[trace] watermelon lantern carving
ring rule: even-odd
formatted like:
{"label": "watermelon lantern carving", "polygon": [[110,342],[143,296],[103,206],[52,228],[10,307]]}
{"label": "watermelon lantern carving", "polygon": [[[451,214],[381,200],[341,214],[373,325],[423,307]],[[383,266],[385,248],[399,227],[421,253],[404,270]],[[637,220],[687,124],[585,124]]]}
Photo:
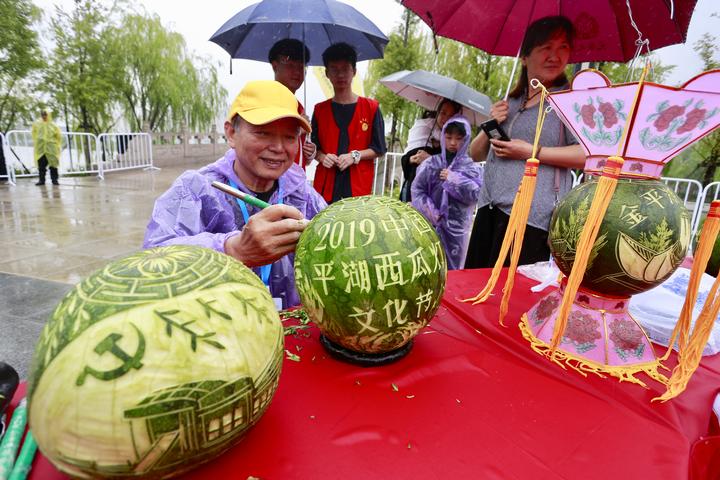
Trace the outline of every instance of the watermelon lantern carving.
{"label": "watermelon lantern carving", "polygon": [[[686,253],[690,237],[690,216],[681,199],[663,183],[657,180],[642,180],[620,179],[594,245],[582,284],[594,292],[599,292],[619,298],[642,292],[654,287],[669,277],[682,261]],[[590,202],[597,186],[597,180],[592,180],[575,187],[557,206],[552,217],[549,236],[554,258],[558,266],[565,275],[569,275],[573,263],[576,243],[587,218]]]}
{"label": "watermelon lantern carving", "polygon": [[438,307],[444,290],[447,269],[444,251],[434,230],[421,214],[404,202],[380,196],[365,196],[345,199],[332,205],[314,217],[299,240],[295,261],[295,278],[300,297],[308,314],[322,332],[321,342],[333,353],[347,360],[365,364],[383,363],[400,357],[409,351],[412,338],[430,321]]}
{"label": "watermelon lantern carving", "polygon": [[62,471],[75,477],[140,478],[165,478],[175,476],[229,449],[261,417],[271,400],[278,383],[283,351],[283,329],[269,293],[257,276],[242,264],[225,255],[199,247],[175,246],[146,250],[110,264],[77,285],[59,304],[41,335],[33,359],[29,384],[29,422],[41,451]]}
{"label": "watermelon lantern carving", "polygon": [[[582,71],[574,78],[571,90],[550,93],[548,98],[567,126],[574,131],[587,155],[585,175],[595,175],[594,179],[575,188],[557,206],[550,225],[550,242],[553,255],[561,271],[567,276],[558,292],[551,293],[524,315],[521,329],[536,351],[581,370],[608,373],[621,379],[643,384],[634,374],[643,372],[666,384],[667,378],[659,372],[660,363],[643,329],[628,313],[629,297],[658,285],[673,273],[685,256],[691,233],[690,217],[681,200],[659,178],[665,163],[695,141],[713,130],[720,122],[720,71],[699,75],[678,89],[650,83],[611,85],[605,76],[596,71]],[[589,236],[583,252],[584,271],[573,271],[581,231],[588,235],[597,224],[599,229],[594,240]],[[566,287],[576,279],[580,281],[576,295],[567,295],[568,315],[560,314]],[[589,220],[591,205],[598,206],[607,198],[611,191],[606,210],[596,223]],[[602,182],[602,187],[613,186],[598,197]]]}

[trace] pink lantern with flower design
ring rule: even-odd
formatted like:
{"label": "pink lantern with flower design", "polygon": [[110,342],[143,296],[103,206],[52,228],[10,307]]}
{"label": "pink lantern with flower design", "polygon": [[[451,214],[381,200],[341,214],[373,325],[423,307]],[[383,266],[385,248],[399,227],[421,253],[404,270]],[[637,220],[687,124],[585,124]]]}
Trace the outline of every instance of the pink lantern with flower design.
{"label": "pink lantern with flower design", "polygon": [[[612,85],[604,75],[589,69],[575,76],[570,89],[549,94],[548,99],[567,126],[574,132],[587,156],[585,172],[591,179],[572,190],[557,206],[550,225],[549,239],[553,255],[561,271],[567,276],[571,275],[581,234],[590,239],[583,254],[586,265],[579,284],[569,291],[567,316],[560,315],[568,279],[563,280],[560,290],[545,297],[522,318],[521,329],[536,351],[582,372],[606,373],[628,381],[644,384],[635,374],[642,372],[665,384],[668,379],[658,371],[661,365],[645,332],[627,310],[631,296],[654,287],[669,277],[683,260],[690,240],[690,217],[681,200],[659,179],[663,168],[669,160],[720,125],[720,71],[705,72],[677,88],[646,82]],[[600,174],[615,180],[594,237],[586,233]]]}
{"label": "pink lantern with flower design", "polygon": [[[672,158],[717,127],[720,117],[720,71],[710,71],[697,76],[678,88],[646,82],[640,86],[639,99],[635,114],[628,126],[627,139],[621,151],[625,162],[621,172],[628,177],[659,178],[665,164]],[[616,154],[629,111],[638,87],[637,83],[612,85],[602,73],[592,70],[579,72],[573,80],[571,90],[551,93],[548,98],[567,126],[575,133],[587,156],[585,172],[589,174],[600,174],[606,158]]]}

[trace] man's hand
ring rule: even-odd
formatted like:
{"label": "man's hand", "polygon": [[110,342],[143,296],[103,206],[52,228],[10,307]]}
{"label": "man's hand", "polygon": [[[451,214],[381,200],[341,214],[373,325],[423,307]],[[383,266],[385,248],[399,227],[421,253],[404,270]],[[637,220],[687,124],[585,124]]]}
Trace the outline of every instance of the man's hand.
{"label": "man's hand", "polygon": [[308,222],[299,210],[289,205],[272,205],[250,217],[240,234],[228,238],[225,243],[225,252],[251,268],[272,263],[284,256],[294,251],[300,235],[305,228]]}
{"label": "man's hand", "polygon": [[303,155],[307,163],[308,162],[314,159],[317,151],[317,148],[315,144],[311,142],[304,142],[302,145]]}
{"label": "man's hand", "polygon": [[443,181],[447,180],[449,172],[449,169],[444,169],[440,171],[439,176],[440,180],[444,180]]}
{"label": "man's hand", "polygon": [[431,156],[424,150],[418,150],[415,154],[410,157],[409,162],[415,164],[419,165],[420,164],[425,160]]}
{"label": "man's hand", "polygon": [[322,165],[327,168],[331,168],[337,164],[338,162],[338,158],[335,154],[331,154],[329,153],[324,155],[322,159]]}
{"label": "man's hand", "polygon": [[532,155],[532,145],[524,140],[517,139],[513,139],[509,141],[504,141],[497,139],[491,139],[490,141],[492,149],[499,158],[520,160],[525,161]]}
{"label": "man's hand", "polygon": [[345,153],[338,156],[337,166],[341,172],[342,171],[343,171],[351,165],[355,163],[350,153]]}

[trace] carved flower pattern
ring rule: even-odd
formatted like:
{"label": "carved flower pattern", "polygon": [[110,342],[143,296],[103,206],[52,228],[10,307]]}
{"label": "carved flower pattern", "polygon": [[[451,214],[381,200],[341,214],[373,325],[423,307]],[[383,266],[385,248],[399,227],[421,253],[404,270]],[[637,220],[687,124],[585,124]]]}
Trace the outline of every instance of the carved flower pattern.
{"label": "carved flower pattern", "polygon": [[114,270],[135,269],[144,275],[151,276],[165,276],[173,274],[178,268],[178,263],[184,261],[190,261],[195,258],[195,251],[161,247],[153,249],[139,252],[121,261],[108,265]]}

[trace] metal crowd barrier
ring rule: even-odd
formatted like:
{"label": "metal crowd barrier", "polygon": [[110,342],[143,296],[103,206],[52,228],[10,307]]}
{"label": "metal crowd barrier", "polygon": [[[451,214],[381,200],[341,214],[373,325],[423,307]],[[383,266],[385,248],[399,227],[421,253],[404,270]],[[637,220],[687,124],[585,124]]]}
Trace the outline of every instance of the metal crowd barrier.
{"label": "metal crowd barrier", "polygon": [[78,173],[96,173],[100,174],[101,167],[96,156],[98,141],[97,137],[93,134],[81,132],[63,132],[63,149],[61,153],[60,169],[61,173],[69,174]]}
{"label": "metal crowd barrier", "polygon": [[691,228],[692,236],[694,236],[696,225],[701,208],[701,200],[703,192],[702,184],[698,180],[670,177],[661,177],[661,180],[677,194],[682,199],[685,206],[691,213]]}
{"label": "metal crowd barrier", "polygon": [[[403,172],[400,164],[401,153],[388,152],[382,157],[376,158],[375,163],[374,172],[373,189],[372,193],[375,195],[386,195],[386,190],[389,187],[388,195],[393,197],[397,186],[398,191],[403,182]],[[388,186],[388,175],[390,178],[390,183]]]}
{"label": "metal crowd barrier", "polygon": [[378,170],[379,158],[376,157],[374,160],[374,172],[373,177],[372,194],[375,195],[377,194],[377,180],[378,176],[377,174]]}
{"label": "metal crowd barrier", "polygon": [[9,184],[15,185],[15,163],[10,154],[9,148],[7,148],[7,140],[4,134],[0,133],[0,163],[2,163],[0,170],[0,178],[6,178]]}
{"label": "metal crowd barrier", "polygon": [[32,138],[30,130],[10,130],[5,135],[7,147],[6,150],[6,159],[10,159],[7,165],[13,165],[14,168],[18,170],[15,174],[16,178],[36,176],[37,172],[34,159]]}
{"label": "metal crowd barrier", "polygon": [[99,135],[98,140],[98,144],[97,155],[99,167],[99,176],[104,179],[104,172],[124,170],[138,168],[160,170],[153,165],[152,144],[152,138],[150,134],[146,133],[104,133]]}
{"label": "metal crowd barrier", "polygon": [[[61,132],[62,141],[59,171],[61,175],[96,173],[100,179],[104,178],[104,172],[136,168],[157,169],[153,164],[152,145],[152,136],[147,133],[105,133],[98,136],[82,132]],[[13,170],[12,177],[29,177],[37,175],[37,168],[34,156],[32,136],[30,130],[10,130],[4,138],[6,162],[21,171],[17,174]]]}
{"label": "metal crowd barrier", "polygon": [[[100,173],[99,167],[96,156],[97,148],[97,137],[93,134],[81,132],[61,132],[61,152],[59,166],[60,175],[84,173]],[[32,135],[30,130],[12,130],[7,132],[7,141],[11,156],[20,164],[22,170],[16,177],[29,177],[37,175],[37,168],[34,158]]]}
{"label": "metal crowd barrier", "polygon": [[[700,212],[701,197],[704,193],[701,183],[696,180],[671,177],[662,177],[661,180],[671,188],[683,201],[686,208],[692,212],[692,217],[691,224],[695,225],[698,216]],[[394,173],[393,180],[396,178],[401,186],[404,179],[402,168],[397,169],[397,164],[402,155],[401,153],[395,153],[387,152],[384,159],[378,159],[376,162],[375,171],[374,194],[384,194],[387,183],[388,170]],[[585,174],[581,171],[571,170],[572,182],[573,188],[583,182]],[[720,182],[715,182],[707,186],[704,191],[709,191],[711,186],[715,188],[714,199],[720,198]],[[395,182],[391,182],[390,195],[394,194],[394,188]],[[485,165],[485,162],[480,162],[480,165]]]}
{"label": "metal crowd barrier", "polygon": [[700,197],[696,211],[695,221],[693,225],[693,235],[697,233],[700,224],[704,215],[709,210],[709,206],[712,201],[717,200],[720,196],[720,181],[714,181],[705,186]]}
{"label": "metal crowd barrier", "polygon": [[[402,185],[404,178],[401,162],[402,153],[386,153],[385,158],[386,169],[383,183],[384,187],[388,185],[387,180],[388,172],[390,176],[390,185],[389,183],[390,190],[389,194],[391,197],[395,195],[396,186],[398,191],[398,197],[399,195],[399,191]],[[387,168],[388,164],[390,166],[389,173]]]}
{"label": "metal crowd barrier", "polygon": [[[404,174],[401,163],[403,153],[393,152],[387,152],[384,157],[375,159],[374,177],[372,194],[377,195],[384,195],[388,186],[388,174],[390,177],[390,182],[388,194],[390,196],[399,197],[402,186],[404,182]],[[485,161],[477,163],[484,169]]]}

